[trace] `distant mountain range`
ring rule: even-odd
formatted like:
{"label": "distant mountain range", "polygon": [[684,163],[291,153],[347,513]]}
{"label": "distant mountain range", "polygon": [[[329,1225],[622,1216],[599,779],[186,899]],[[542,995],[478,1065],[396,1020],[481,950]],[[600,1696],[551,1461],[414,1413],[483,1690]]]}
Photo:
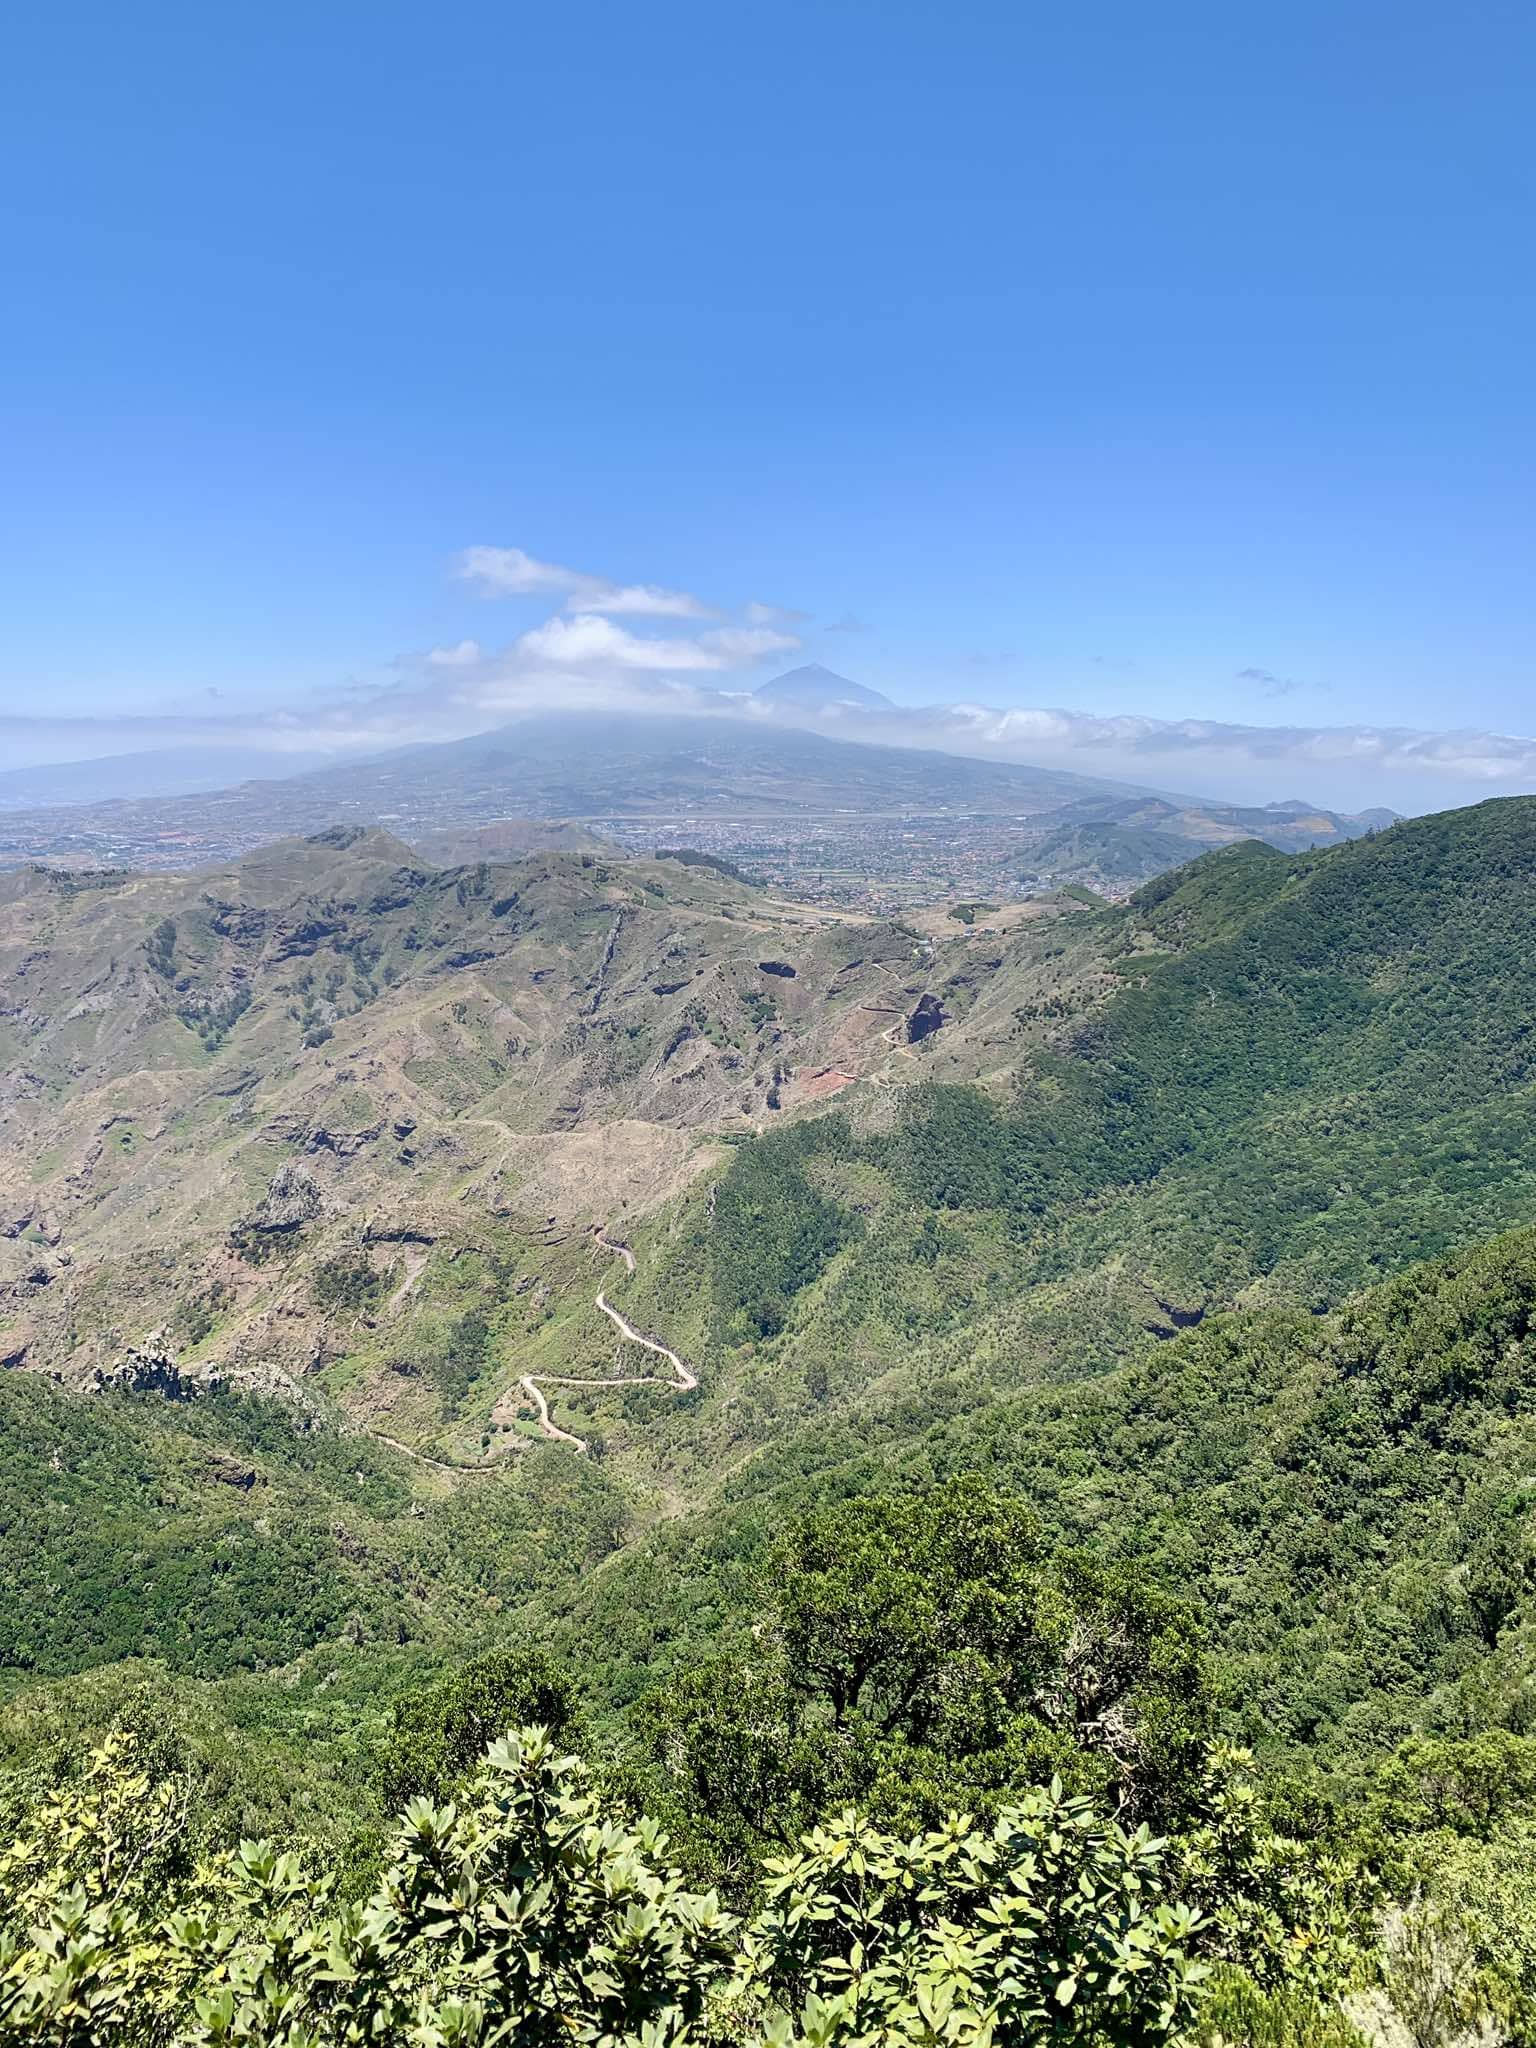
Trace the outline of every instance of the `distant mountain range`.
{"label": "distant mountain range", "polygon": [[622,853],[622,849],[579,824],[527,817],[507,817],[483,826],[449,827],[417,837],[413,849],[438,866],[467,865],[483,861],[503,861],[541,852],[602,852],[612,858]]}
{"label": "distant mountain range", "polygon": [[222,789],[256,778],[276,779],[294,776],[326,765],[330,757],[318,751],[288,753],[250,747],[190,746],[150,750],[0,771],[0,813],[57,804],[95,803],[133,796],[151,798]]}
{"label": "distant mountain range", "polygon": [[[662,838],[683,845],[705,823],[805,835],[858,817],[1002,820],[1018,842],[1018,872],[1118,891],[1219,843],[1254,835],[1286,850],[1351,838],[1391,819],[1392,813],[1344,814],[1296,803],[1254,808],[1215,804],[1052,768],[828,736],[796,725],[724,709],[703,714],[563,713],[537,715],[467,738],[409,746],[284,775],[209,787],[219,753],[193,750],[18,772],[0,780],[0,794],[39,781],[54,792],[118,787],[131,770],[133,793],[0,812],[0,861],[64,860],[74,865],[186,868],[336,824],[381,824],[440,859],[469,859],[576,843],[579,832],[655,822]],[[813,666],[776,679],[758,695],[807,711],[841,702],[866,712],[886,699]],[[845,869],[857,846],[824,863]]]}
{"label": "distant mountain range", "polygon": [[69,850],[72,842],[123,858],[187,837],[189,865],[211,852],[238,852],[290,833],[312,831],[334,822],[381,821],[406,838],[454,827],[480,827],[508,817],[551,819],[696,815],[855,813],[873,810],[939,810],[1038,813],[1084,796],[1137,797],[1126,785],[1008,763],[991,763],[925,750],[865,744],[737,717],[552,714],[530,718],[469,738],[412,746],[273,780],[249,781],[196,798],[152,795],[10,813],[0,820],[0,851]]}
{"label": "distant mountain range", "polygon": [[1196,858],[1213,846],[1244,838],[1256,839],[1284,851],[1299,851],[1383,829],[1396,821],[1396,814],[1384,808],[1344,815],[1292,800],[1260,807],[1188,803],[1163,798],[1130,796],[1125,798],[1084,798],[1062,807],[1050,820],[1052,829],[1033,852],[1038,874],[1055,882],[1079,881],[1116,895]]}

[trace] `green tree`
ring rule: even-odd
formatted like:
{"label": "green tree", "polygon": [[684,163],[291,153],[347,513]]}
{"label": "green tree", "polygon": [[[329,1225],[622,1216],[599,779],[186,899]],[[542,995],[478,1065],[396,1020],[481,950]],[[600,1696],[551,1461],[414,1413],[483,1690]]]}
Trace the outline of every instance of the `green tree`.
{"label": "green tree", "polygon": [[415,1798],[449,1799],[480,1765],[491,1742],[522,1726],[543,1726],[557,1743],[570,1743],[580,1727],[576,1691],[568,1673],[537,1649],[493,1652],[465,1664],[431,1684],[401,1697],[392,1709],[390,1730],[382,1745],[376,1772],[378,1795],[384,1809],[393,1814]]}
{"label": "green tree", "polygon": [[1048,1551],[1035,1520],[1016,1503],[969,1479],[920,1495],[855,1500],[809,1514],[794,1524],[761,1574],[762,1611],[748,1648],[697,1665],[651,1699],[644,1722],[649,1792],[675,1820],[689,1856],[731,1888],[748,1887],[761,1854],[791,1842],[820,1812],[853,1799],[895,1823],[925,1823],[956,1802],[995,1812],[1012,1790],[1059,1774],[1071,1788],[1111,1790],[1131,1813],[1160,1821],[1178,1813],[1196,1779],[1214,1703],[1190,1614],[1129,1575]]}
{"label": "green tree", "polygon": [[315,1271],[312,1286],[316,1304],[326,1311],[360,1313],[377,1299],[384,1287],[384,1276],[376,1274],[367,1256],[362,1251],[350,1250],[337,1253],[322,1263]]}

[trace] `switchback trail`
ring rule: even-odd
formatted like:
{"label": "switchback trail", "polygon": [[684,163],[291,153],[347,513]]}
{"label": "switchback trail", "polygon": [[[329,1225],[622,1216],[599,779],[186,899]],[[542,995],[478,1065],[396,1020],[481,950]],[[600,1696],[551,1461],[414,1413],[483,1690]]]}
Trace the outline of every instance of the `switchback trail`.
{"label": "switchback trail", "polygon": [[[632,1385],[654,1385],[675,1393],[691,1392],[699,1383],[695,1374],[676,1351],[639,1331],[607,1301],[601,1289],[595,1297],[595,1306],[613,1322],[623,1339],[641,1347],[670,1362],[674,1376],[668,1379],[658,1374],[625,1375],[603,1378],[557,1376],[543,1373],[523,1375],[518,1384],[535,1406],[539,1429],[547,1439],[568,1443],[580,1454],[587,1453],[587,1442],[553,1422],[543,1387],[616,1387]],[[630,1248],[609,1238],[601,1225],[594,1227],[594,1238],[600,1246],[622,1257],[630,1274],[635,1270],[635,1258]]]}
{"label": "switchback trail", "polygon": [[[700,1382],[677,1352],[638,1330],[608,1302],[602,1289],[595,1296],[595,1306],[614,1323],[622,1338],[667,1360],[673,1371],[672,1379],[658,1374],[621,1375],[608,1378],[578,1378],[541,1373],[523,1375],[517,1383],[518,1391],[534,1404],[539,1431],[550,1441],[563,1442],[583,1456],[589,1448],[586,1441],[554,1422],[543,1387],[617,1387],[631,1385],[654,1385],[673,1393],[691,1392]],[[431,1456],[383,1432],[364,1426],[362,1433],[418,1463],[454,1477],[490,1472],[501,1461],[495,1454],[476,1464],[448,1462]],[[609,1238],[601,1224],[592,1229],[596,1244],[622,1258],[630,1275],[637,1269],[631,1248]],[[419,1271],[398,1290],[394,1301],[415,1286]],[[498,1403],[492,1419],[498,1419],[502,1403]]]}

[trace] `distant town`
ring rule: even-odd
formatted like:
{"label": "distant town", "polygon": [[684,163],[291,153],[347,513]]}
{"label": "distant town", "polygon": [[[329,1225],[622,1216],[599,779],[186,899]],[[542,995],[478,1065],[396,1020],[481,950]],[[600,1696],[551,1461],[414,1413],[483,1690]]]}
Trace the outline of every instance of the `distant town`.
{"label": "distant town", "polygon": [[1047,823],[1030,817],[940,813],[848,814],[785,818],[707,816],[692,813],[669,819],[587,818],[582,823],[638,854],[670,839],[728,859],[779,892],[798,899],[882,911],[979,896],[1011,900],[1049,883],[1031,867],[1030,853],[1047,836]]}
{"label": "distant town", "polygon": [[[1035,873],[1029,854],[1046,836],[1048,821],[1024,816],[923,812],[721,816],[683,809],[671,815],[589,816],[572,820],[631,855],[645,855],[660,845],[685,845],[729,859],[775,890],[802,900],[889,911],[968,896],[1016,898],[1055,879]],[[286,820],[278,802],[264,830],[230,816],[225,792],[177,798],[181,822],[174,830],[139,823],[121,802],[0,816],[0,865],[37,861],[81,870],[125,866],[144,871],[172,872],[219,864],[279,837],[317,829],[308,813]],[[441,815],[415,815],[409,821],[380,817],[377,822],[414,844],[442,826],[463,821],[459,805],[445,805]]]}

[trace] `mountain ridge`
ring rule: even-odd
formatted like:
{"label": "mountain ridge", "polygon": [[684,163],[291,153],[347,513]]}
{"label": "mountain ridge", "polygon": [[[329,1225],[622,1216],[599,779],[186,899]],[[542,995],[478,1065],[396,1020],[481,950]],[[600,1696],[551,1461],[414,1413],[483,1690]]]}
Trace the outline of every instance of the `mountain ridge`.
{"label": "mountain ridge", "polygon": [[[1536,863],[1536,804],[1511,799],[1308,855],[1237,843],[1151,884],[1121,912],[1059,898],[913,923],[786,905],[715,868],[562,854],[436,870],[389,833],[341,827],[191,878],[14,871],[0,881],[0,970],[21,995],[0,1020],[11,1080],[0,1102],[0,1345],[42,1369],[87,1374],[187,1314],[185,1247],[218,1244],[218,1268],[242,1319],[197,1341],[199,1359],[236,1349],[301,1375],[334,1344],[325,1315],[247,1256],[314,1238],[316,1260],[360,1219],[378,1277],[412,1240],[451,1249],[483,1206],[500,1234],[592,1229],[628,1209],[635,1229],[683,1233],[635,1282],[667,1329],[684,1292],[688,1357],[769,1339],[793,1361],[838,1348],[821,1306],[821,1251],[800,1276],[716,1228],[704,1278],[692,1267],[695,1193],[762,1161],[753,1201],[824,1219],[840,1288],[871,1258],[883,1272],[899,1204],[976,1214],[954,1246],[1014,1230],[1037,1201],[1070,1272],[1101,1270],[1104,1198],[1136,1239],[1105,1273],[1095,1341],[1135,1349],[1146,1326],[1230,1302],[1248,1285],[1338,1292],[1367,1271],[1361,1188],[1416,1248],[1436,1249],[1448,1169],[1426,1169],[1417,1210],[1384,1180],[1377,1130],[1421,1100],[1435,1104],[1429,1127],[1476,1129],[1491,1161],[1519,1147],[1518,1038],[1486,1021],[1413,1060],[1387,1050],[1398,1003],[1469,1005],[1457,987],[1525,898],[1489,890],[1472,848],[1529,894]],[[1297,1173],[1271,1129],[1270,1087],[1333,1115],[1371,1081],[1339,1146],[1359,1185],[1325,1230],[1264,1185],[1258,1161]],[[1322,932],[1366,930],[1349,899],[1423,902],[1425,860],[1444,894],[1431,926],[1400,923],[1380,960],[1353,938],[1328,976],[1290,954],[1299,917]],[[964,1324],[981,1356],[1008,1342],[1040,1252],[1013,1247],[1008,1288]],[[125,1229],[138,1244],[107,1319],[84,1307]],[[1519,1218],[1527,1179],[1511,1167],[1503,1197],[1480,1187],[1489,1229]],[[1020,1105],[1024,1074],[1056,1105],[1045,1148]],[[1225,1278],[1200,1248],[1217,1214],[1231,1217]],[[884,1313],[860,1329],[871,1370],[887,1342]],[[1166,1213],[1194,1173],[1202,1221]],[[1252,1123],[1248,1159],[1207,1148]],[[428,1416],[406,1381],[379,1391]],[[1034,1315],[1043,1333],[1054,1283],[1039,1282]]]}
{"label": "mountain ridge", "polygon": [[[265,1781],[240,1789],[238,1833],[280,1825],[371,1853],[370,1765],[391,1705],[431,1675],[479,1700],[464,1767],[510,1709],[491,1672],[581,1670],[591,1745],[704,1881],[740,1887],[838,1795],[916,1827],[956,1796],[985,1813],[1045,1769],[1123,1788],[1199,1817],[1209,1737],[1252,1744],[1262,1798],[1315,1845],[1398,1827],[1425,1869],[1429,1827],[1528,1869],[1527,1843],[1459,1814],[1464,1780],[1524,1815],[1536,1624],[1527,1497],[1536,1415],[1529,1333],[1536,1313],[1535,799],[1511,799],[1397,825],[1328,849],[1221,845],[1110,906],[1085,895],[878,918],[792,904],[713,865],[560,851],[436,868],[385,828],[342,824],[189,876],[13,870],[0,879],[0,1526],[0,1745],[34,1760],[47,1727],[77,1760],[124,1711],[159,1726],[196,1706],[199,1754],[260,1753]],[[836,1741],[838,1674],[872,1642],[905,1669],[916,1615],[938,1661],[894,1730],[861,1685]],[[990,1615],[1018,1619],[1005,1669]],[[1109,1717],[1075,1702],[1111,1683]]]}

